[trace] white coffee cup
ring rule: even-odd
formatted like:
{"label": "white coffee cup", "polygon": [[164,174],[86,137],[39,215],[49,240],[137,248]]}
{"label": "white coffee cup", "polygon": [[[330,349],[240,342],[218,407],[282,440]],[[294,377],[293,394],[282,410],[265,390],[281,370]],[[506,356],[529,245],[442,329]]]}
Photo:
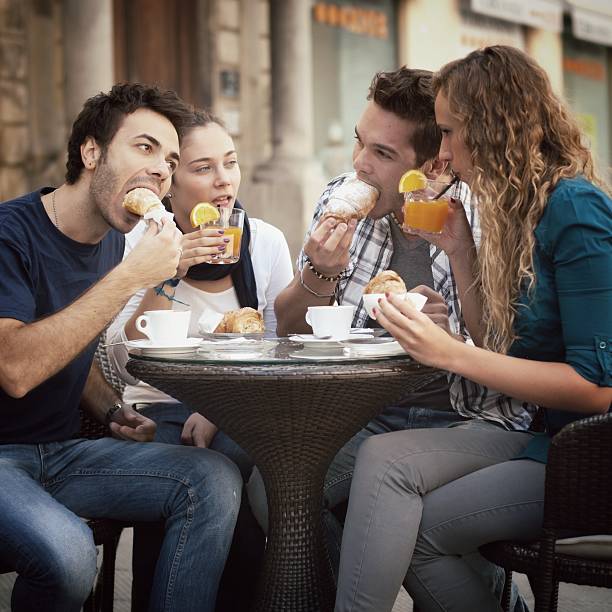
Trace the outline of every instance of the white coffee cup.
{"label": "white coffee cup", "polygon": [[305,317],[307,323],[312,327],[314,336],[318,338],[327,337],[333,340],[344,340],[349,337],[352,322],[354,314],[354,306],[350,305],[342,306],[313,306],[309,307]]}
{"label": "white coffee cup", "polygon": [[136,319],[135,324],[136,329],[147,336],[153,344],[160,345],[176,345],[186,342],[191,315],[191,311],[157,310],[147,311]]}
{"label": "white coffee cup", "polygon": [[[378,300],[385,297],[385,293],[374,293],[370,294],[362,294],[364,306],[368,314],[373,319],[377,319],[373,314],[373,308],[378,308]],[[398,294],[404,299],[409,299],[415,308],[420,311],[427,301],[427,297],[415,292],[406,292],[408,293]]]}

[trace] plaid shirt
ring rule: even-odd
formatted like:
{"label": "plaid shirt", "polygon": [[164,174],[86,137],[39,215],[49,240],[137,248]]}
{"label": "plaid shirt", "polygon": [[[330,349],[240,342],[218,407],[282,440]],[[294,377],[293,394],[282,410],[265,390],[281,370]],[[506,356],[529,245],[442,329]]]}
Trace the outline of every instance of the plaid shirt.
{"label": "plaid shirt", "polygon": [[[365,218],[358,223],[349,252],[350,258],[345,277],[338,283],[336,293],[338,302],[356,306],[353,327],[365,327],[368,317],[363,305],[362,296],[365,285],[375,276],[389,267],[393,251],[390,223],[394,222],[389,216],[376,220]],[[480,418],[494,422],[512,430],[523,430],[528,428],[536,407],[527,403],[516,400],[450,372],[447,374],[451,404],[460,415],[469,418]],[[457,287],[445,252],[431,244],[430,249],[433,289],[442,295],[449,307],[449,322],[451,330],[469,340],[469,336],[462,317]],[[472,207],[469,188],[461,182],[454,195],[463,202],[477,246],[481,237],[476,210]],[[311,226],[306,236],[306,240],[317,225],[333,192],[351,173],[346,173],[332,180],[328,185],[318,201]],[[297,265],[300,272],[306,263],[303,249],[298,258]]]}

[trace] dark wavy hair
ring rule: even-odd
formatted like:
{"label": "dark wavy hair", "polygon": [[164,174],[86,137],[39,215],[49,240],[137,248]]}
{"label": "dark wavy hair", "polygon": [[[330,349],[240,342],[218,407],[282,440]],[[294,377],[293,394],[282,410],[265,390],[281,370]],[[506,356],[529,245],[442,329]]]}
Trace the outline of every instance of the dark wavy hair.
{"label": "dark wavy hair", "polygon": [[436,157],[440,148],[441,135],[435,119],[434,106],[435,98],[432,87],[432,72],[424,70],[410,69],[404,66],[395,71],[379,72],[375,75],[370,86],[367,99],[373,101],[383,109],[413,123],[415,127],[411,143],[416,153],[418,166]]}
{"label": "dark wavy hair", "polygon": [[68,155],[65,178],[68,184],[74,184],[79,178],[84,167],[81,157],[80,147],[88,137],[92,137],[100,145],[103,156],[125,117],[141,108],[149,109],[167,118],[177,130],[180,140],[184,126],[193,114],[193,108],[185,103],[173,90],[162,90],[157,87],[138,83],[123,83],[114,85],[109,93],[100,93],[88,99],[73,125],[68,144]]}

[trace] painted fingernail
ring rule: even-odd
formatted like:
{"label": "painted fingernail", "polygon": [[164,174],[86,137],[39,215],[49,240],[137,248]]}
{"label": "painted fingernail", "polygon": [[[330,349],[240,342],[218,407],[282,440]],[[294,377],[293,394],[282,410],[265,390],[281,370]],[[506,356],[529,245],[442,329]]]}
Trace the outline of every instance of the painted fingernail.
{"label": "painted fingernail", "polygon": [[377,302],[379,303],[377,304],[381,304],[382,300],[382,298],[378,298]]}
{"label": "painted fingernail", "polygon": [[218,247],[219,252],[220,251],[224,251],[226,247],[225,245],[222,245]]}
{"label": "painted fingernail", "polygon": [[390,293],[389,292],[385,292],[385,296],[388,300],[390,296]]}
{"label": "painted fingernail", "polygon": [[376,316],[378,311],[375,307],[374,309],[373,307],[372,312],[374,316],[375,319]]}
{"label": "painted fingernail", "polygon": [[224,234],[224,230],[218,230],[218,232],[221,236],[222,235]]}
{"label": "painted fingernail", "polygon": [[229,238],[225,238],[223,239],[225,243],[229,243],[230,241],[230,239]]}

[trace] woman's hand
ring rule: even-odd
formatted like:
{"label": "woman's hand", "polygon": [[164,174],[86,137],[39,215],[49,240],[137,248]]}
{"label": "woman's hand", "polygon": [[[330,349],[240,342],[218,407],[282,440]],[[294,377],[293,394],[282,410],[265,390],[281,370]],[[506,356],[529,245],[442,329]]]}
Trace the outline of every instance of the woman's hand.
{"label": "woman's hand", "polygon": [[385,298],[381,299],[375,313],[377,321],[395,337],[406,352],[418,361],[426,365],[446,369],[444,364],[448,362],[448,357],[455,347],[460,343],[452,337],[446,328],[435,323],[428,314],[424,314],[418,311],[409,300],[404,300],[396,294],[388,293]]}
{"label": "woman's hand", "polygon": [[181,435],[181,444],[204,448],[208,448],[210,445],[218,429],[216,426],[199,413],[193,413],[185,421]]}
{"label": "woman's hand", "polygon": [[186,275],[189,268],[200,263],[209,263],[215,260],[218,256],[224,252],[230,239],[224,236],[223,229],[205,228],[183,235],[181,244],[182,252],[178,267],[176,276],[181,279]]}
{"label": "woman's hand", "polygon": [[116,411],[113,415],[109,427],[114,437],[122,439],[143,442],[148,442],[153,441],[156,430],[156,424],[153,420],[146,417],[135,410],[127,404],[123,404],[121,409]]}
{"label": "woman's hand", "polygon": [[470,249],[474,246],[474,242],[472,232],[463,204],[457,199],[451,198],[449,205],[449,213],[441,234],[430,233],[422,230],[413,230],[411,233],[419,236],[446,252],[447,256],[450,258],[459,253]]}

